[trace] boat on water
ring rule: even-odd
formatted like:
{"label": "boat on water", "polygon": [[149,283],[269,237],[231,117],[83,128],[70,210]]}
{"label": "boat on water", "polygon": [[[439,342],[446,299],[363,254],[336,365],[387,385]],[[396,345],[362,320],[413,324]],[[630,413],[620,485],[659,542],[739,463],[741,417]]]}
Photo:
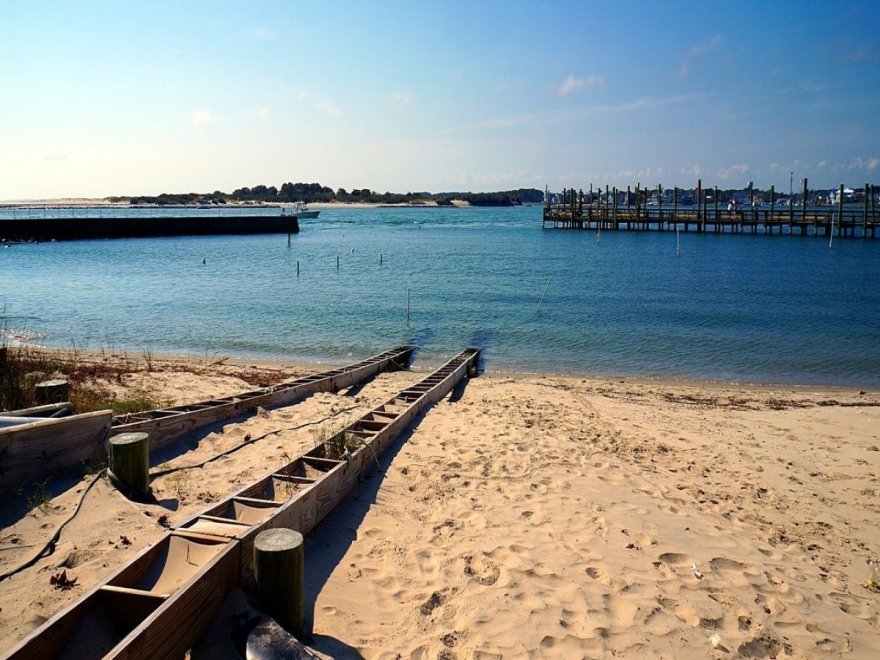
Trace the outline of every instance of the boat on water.
{"label": "boat on water", "polygon": [[282,204],[282,215],[291,216],[295,216],[300,219],[305,218],[317,218],[320,212],[319,210],[309,210],[307,205],[303,200],[289,204]]}

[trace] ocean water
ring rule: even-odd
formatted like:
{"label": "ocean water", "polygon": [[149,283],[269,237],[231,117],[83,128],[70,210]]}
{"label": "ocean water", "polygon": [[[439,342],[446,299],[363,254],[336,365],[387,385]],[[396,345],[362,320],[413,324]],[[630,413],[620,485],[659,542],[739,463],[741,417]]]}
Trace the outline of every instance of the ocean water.
{"label": "ocean water", "polygon": [[836,239],[831,250],[825,238],[680,233],[681,256],[676,256],[675,233],[541,230],[541,207],[490,209],[327,209],[316,219],[304,221],[288,247],[286,235],[136,239],[14,245],[0,250],[0,322],[8,333],[36,334],[43,345],[99,349],[259,357],[341,364],[407,341],[420,346],[416,364],[434,364],[470,345],[483,347],[485,370],[689,378],[745,382],[880,386],[880,240]]}

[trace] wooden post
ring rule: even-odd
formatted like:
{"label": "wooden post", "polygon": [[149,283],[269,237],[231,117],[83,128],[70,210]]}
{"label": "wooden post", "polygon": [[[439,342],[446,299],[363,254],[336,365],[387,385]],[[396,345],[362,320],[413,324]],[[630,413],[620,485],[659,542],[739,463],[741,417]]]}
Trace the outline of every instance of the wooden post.
{"label": "wooden post", "polygon": [[867,182],[864,189],[863,212],[863,222],[862,224],[863,238],[867,238],[867,229],[868,207],[869,185]]}
{"label": "wooden post", "polygon": [[[718,232],[719,228],[719,210],[718,189],[717,184],[714,188],[714,192],[713,196],[714,206],[715,231]],[[721,228],[722,233],[724,228],[722,223]]]}
{"label": "wooden post", "polygon": [[[802,208],[802,222],[806,224],[806,212],[808,189],[808,178],[804,176],[803,181],[803,185]],[[803,230],[806,231],[806,228]]]}
{"label": "wooden post", "polygon": [[337,255],[336,264],[337,271],[339,268],[340,264],[340,260],[339,255]]}
{"label": "wooden post", "polygon": [[254,543],[254,575],[259,605],[284,628],[301,640],[306,637],[304,595],[304,555],[303,536],[299,532],[285,528],[275,528],[261,531],[256,537]]}
{"label": "wooden post", "polygon": [[702,189],[701,179],[698,179],[697,194],[696,204],[697,208],[697,229],[698,233],[703,231],[702,213],[702,200],[703,196]]}
{"label": "wooden post", "polygon": [[775,197],[775,186],[771,185],[770,194],[769,227],[769,232],[772,236],[772,225],[774,217]]}
{"label": "wooden post", "polygon": [[673,192],[673,219],[677,228],[678,223],[677,218],[677,193],[678,189],[675,185]]}
{"label": "wooden post", "polygon": [[615,186],[612,190],[613,194],[613,207],[612,205],[613,213],[613,223],[612,225],[616,230],[617,226],[617,221],[618,199],[618,190]]}
{"label": "wooden post", "polygon": [[635,191],[636,201],[636,228],[638,228],[640,220],[641,214],[640,212],[641,208],[641,197],[640,182],[637,182]]}
{"label": "wooden post", "polygon": [[838,211],[837,238],[840,236],[840,229],[842,221],[843,202],[844,196],[844,185],[840,184],[839,188]]}
{"label": "wooden post", "polygon": [[35,384],[35,397],[38,405],[42,405],[65,402],[69,400],[69,387],[67,379],[54,379]]}
{"label": "wooden post", "polygon": [[128,490],[133,497],[138,498],[146,496],[149,491],[149,434],[142,432],[120,434],[110,438],[109,467],[112,479],[121,485],[122,490]]}
{"label": "wooden post", "polygon": [[662,220],[663,216],[662,211],[662,200],[663,202],[662,193],[662,185],[658,183],[657,189],[658,195],[658,230],[662,230]]}

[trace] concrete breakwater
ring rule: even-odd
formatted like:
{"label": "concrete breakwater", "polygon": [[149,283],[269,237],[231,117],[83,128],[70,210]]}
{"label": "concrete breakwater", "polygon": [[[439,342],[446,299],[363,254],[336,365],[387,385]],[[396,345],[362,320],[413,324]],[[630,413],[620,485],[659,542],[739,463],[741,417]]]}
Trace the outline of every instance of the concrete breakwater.
{"label": "concrete breakwater", "polygon": [[73,217],[48,217],[0,218],[0,240],[11,241],[37,241],[199,235],[228,235],[282,233],[299,233],[298,217],[291,215],[274,215],[254,214],[206,216],[182,213],[172,215],[152,216],[115,214],[111,216],[92,214]]}

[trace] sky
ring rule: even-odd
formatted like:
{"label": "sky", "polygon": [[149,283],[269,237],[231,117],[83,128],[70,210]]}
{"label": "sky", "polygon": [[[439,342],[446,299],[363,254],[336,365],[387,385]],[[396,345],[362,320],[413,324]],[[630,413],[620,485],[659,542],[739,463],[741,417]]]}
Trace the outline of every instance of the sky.
{"label": "sky", "polygon": [[880,2],[843,0],[651,2],[518,2],[514,0],[374,2],[213,1],[0,1],[0,200],[225,191],[261,184],[314,181],[333,188],[399,192],[494,191],[525,187],[662,186],[744,188],[749,184],[784,192],[807,176],[811,189],[880,183]]}

